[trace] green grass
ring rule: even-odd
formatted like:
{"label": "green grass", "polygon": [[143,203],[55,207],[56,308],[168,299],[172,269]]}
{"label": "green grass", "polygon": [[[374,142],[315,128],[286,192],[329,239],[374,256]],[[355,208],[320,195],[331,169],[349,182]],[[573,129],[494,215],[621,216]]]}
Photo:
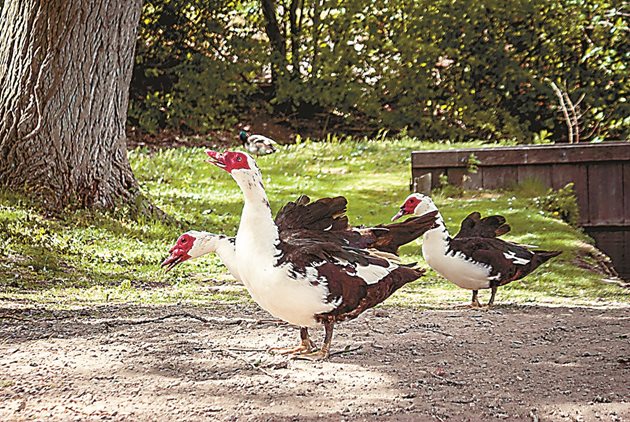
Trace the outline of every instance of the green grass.
{"label": "green grass", "polygon": [[[65,214],[61,219],[44,218],[24,200],[9,194],[2,194],[0,202],[0,300],[13,306],[35,303],[58,307],[127,302],[150,304],[173,303],[210,304],[217,302],[250,302],[245,290],[231,278],[215,256],[208,256],[182,265],[167,275],[158,266],[182,229],[152,220],[133,221],[122,211],[108,215],[85,211]],[[274,210],[303,193],[315,198],[344,194],[349,200],[348,213],[353,224],[375,224],[387,222],[407,195],[410,176],[410,152],[415,149],[451,148],[458,145],[423,143],[409,139],[395,140],[304,143],[283,147],[279,153],[258,159]],[[588,262],[589,239],[579,231],[536,208],[531,197],[536,190],[528,186],[516,192],[479,192],[452,199],[440,194],[434,197],[453,234],[466,214],[476,209],[484,214],[499,213],[505,215],[513,228],[507,239],[551,249],[561,249],[565,252],[521,283],[516,282],[499,290],[498,302],[571,304],[628,303],[630,299],[625,289],[600,282],[602,276],[574,265],[578,255]],[[185,228],[235,235],[242,206],[241,192],[228,174],[206,163],[203,149],[181,148],[160,151],[138,150],[130,152],[130,160],[144,192],[155,204],[184,223]],[[468,302],[470,292],[456,288],[429,270],[426,276],[390,298],[387,304],[434,305]],[[418,243],[403,247],[403,260],[423,263]],[[464,147],[478,146],[482,144],[468,143]]]}

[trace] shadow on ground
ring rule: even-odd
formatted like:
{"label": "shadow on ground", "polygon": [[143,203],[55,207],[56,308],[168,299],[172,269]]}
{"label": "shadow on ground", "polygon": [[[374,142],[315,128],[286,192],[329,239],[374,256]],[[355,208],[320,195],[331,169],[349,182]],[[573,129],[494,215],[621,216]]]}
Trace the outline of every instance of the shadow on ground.
{"label": "shadow on ground", "polygon": [[209,308],[120,306],[65,311],[0,309],[0,420],[68,419],[151,420],[312,420],[483,420],[494,418],[509,420],[626,420],[630,419],[630,308],[499,307],[489,312],[458,309],[417,310],[385,308],[370,311],[357,320],[337,326],[332,351],[357,350],[333,356],[329,361],[315,363],[288,359],[265,352],[268,347],[293,345],[298,339],[297,329],[267,320],[268,315],[249,305],[220,306]]}

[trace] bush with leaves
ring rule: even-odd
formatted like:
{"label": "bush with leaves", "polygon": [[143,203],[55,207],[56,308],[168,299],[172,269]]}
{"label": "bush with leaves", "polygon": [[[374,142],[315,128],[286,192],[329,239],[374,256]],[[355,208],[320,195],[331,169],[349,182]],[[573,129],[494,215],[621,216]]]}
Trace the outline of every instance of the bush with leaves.
{"label": "bush with leaves", "polygon": [[234,8],[234,2],[221,0],[210,3],[199,0],[149,0],[144,3],[137,47],[136,61],[130,96],[129,123],[147,132],[154,132],[166,128],[198,133],[232,124],[240,113],[247,110],[250,99],[262,90],[257,79],[262,74],[267,55],[264,40],[260,39],[259,32],[249,19],[250,11],[242,7]]}
{"label": "bush with leaves", "polygon": [[545,0],[473,1],[432,0],[375,2],[327,0],[192,1],[176,0],[150,0],[146,4],[139,41],[136,73],[132,89],[132,122],[141,126],[187,128],[198,131],[233,123],[233,118],[262,101],[279,112],[298,117],[337,116],[347,132],[375,132],[381,128],[396,131],[407,129],[411,135],[433,139],[507,138],[530,143],[536,134],[547,133],[552,140],[565,139],[567,128],[551,83],[558,85],[575,107],[583,140],[626,139],[630,129],[630,110],[628,106],[628,7],[613,1],[599,0],[549,2]]}
{"label": "bush with leaves", "polygon": [[577,227],[579,220],[579,208],[578,206],[573,183],[569,183],[564,187],[557,190],[549,189],[545,195],[534,198],[534,202],[537,207],[552,214],[552,215],[561,219],[571,225]]}

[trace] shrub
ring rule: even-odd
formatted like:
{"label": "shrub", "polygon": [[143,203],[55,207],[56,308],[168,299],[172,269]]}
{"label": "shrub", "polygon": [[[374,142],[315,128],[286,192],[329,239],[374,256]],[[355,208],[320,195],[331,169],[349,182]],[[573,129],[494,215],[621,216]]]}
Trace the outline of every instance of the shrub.
{"label": "shrub", "polygon": [[559,218],[571,225],[577,227],[579,219],[579,209],[573,187],[574,183],[570,183],[558,190],[549,189],[545,195],[537,197],[534,200],[535,205],[539,208],[550,213],[554,216]]}
{"label": "shrub", "polygon": [[[291,116],[311,118],[321,113],[338,116],[348,132],[375,132],[380,128],[396,131],[406,129],[411,135],[432,139],[512,139],[521,142],[560,140],[566,136],[566,129],[551,82],[560,87],[583,115],[580,125],[585,141],[629,137],[630,111],[627,100],[628,72],[627,13],[613,1],[599,0],[576,1],[517,0],[498,2],[435,0],[373,2],[288,0],[275,3],[269,0],[252,1],[148,0],[144,7],[131,99],[130,122],[148,130],[170,127],[198,131],[233,124],[235,118],[261,103]],[[274,6],[268,14],[276,19],[264,18],[261,5]]]}

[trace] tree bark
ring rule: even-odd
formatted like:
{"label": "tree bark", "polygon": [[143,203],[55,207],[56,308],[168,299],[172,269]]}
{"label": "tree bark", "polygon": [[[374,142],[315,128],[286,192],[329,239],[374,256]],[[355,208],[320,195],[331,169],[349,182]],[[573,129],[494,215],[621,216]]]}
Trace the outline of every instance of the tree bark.
{"label": "tree bark", "polygon": [[286,40],[280,29],[276,14],[276,6],[274,0],[261,0],[261,4],[266,23],[265,28],[268,37],[273,51],[272,61],[271,65],[272,71],[272,84],[275,90],[278,72],[285,68],[286,62]]}
{"label": "tree bark", "polygon": [[137,28],[141,10],[141,0],[91,0],[81,1],[59,0],[5,0],[0,15],[0,188],[26,193],[47,208],[57,210],[68,207],[87,207],[110,208],[118,204],[133,201],[138,194],[138,187],[127,158],[125,126]]}
{"label": "tree bark", "polygon": [[301,5],[303,6],[303,0],[291,0],[289,11],[290,30],[291,48],[291,61],[293,69],[292,71],[293,77],[299,77],[300,71],[300,50],[299,52],[300,34],[301,31],[300,24],[297,13]]}

